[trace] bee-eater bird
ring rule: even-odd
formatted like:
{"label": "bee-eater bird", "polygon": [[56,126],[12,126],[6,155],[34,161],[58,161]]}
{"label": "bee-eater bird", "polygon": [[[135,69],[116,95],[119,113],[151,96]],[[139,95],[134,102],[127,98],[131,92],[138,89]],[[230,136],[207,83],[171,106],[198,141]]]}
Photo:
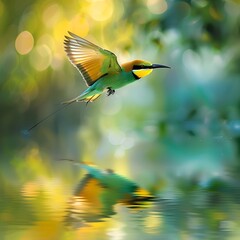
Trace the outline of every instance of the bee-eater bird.
{"label": "bee-eater bird", "polygon": [[147,61],[141,60],[134,60],[120,65],[115,54],[96,45],[70,32],[69,33],[70,36],[65,36],[64,44],[67,55],[72,64],[77,68],[85,81],[88,87],[85,91],[75,98],[64,103],[78,102],[81,101],[92,102],[98,98],[103,92],[107,91],[107,96],[114,94],[115,90],[127,85],[138,80],[143,77],[147,76],[151,73],[153,69],[158,68],[171,68],[164,65],[157,64],[153,64]]}
{"label": "bee-eater bird", "polygon": [[29,131],[71,103],[84,101],[88,103],[97,99],[102,93],[107,92],[107,96],[114,95],[115,90],[134,82],[150,74],[155,68],[171,68],[167,66],[159,64],[153,64],[147,61],[141,60],[134,60],[120,65],[115,54],[96,45],[70,32],[69,33],[70,36],[65,36],[64,44],[65,50],[70,61],[79,71],[82,77],[85,81],[88,87],[87,89],[78,96],[68,101],[63,102],[64,106],[49,115],[28,129]]}

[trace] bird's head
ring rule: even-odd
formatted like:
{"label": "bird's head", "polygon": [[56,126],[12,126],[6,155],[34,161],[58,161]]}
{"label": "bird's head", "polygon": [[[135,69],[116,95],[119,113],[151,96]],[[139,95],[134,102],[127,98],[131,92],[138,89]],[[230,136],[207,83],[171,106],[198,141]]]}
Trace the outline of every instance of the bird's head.
{"label": "bird's head", "polygon": [[132,71],[134,75],[138,79],[139,79],[148,75],[154,70],[152,69],[159,68],[170,68],[170,67],[163,65],[157,64],[153,64],[147,61],[141,60],[136,60],[129,62],[122,65],[122,66],[126,72]]}

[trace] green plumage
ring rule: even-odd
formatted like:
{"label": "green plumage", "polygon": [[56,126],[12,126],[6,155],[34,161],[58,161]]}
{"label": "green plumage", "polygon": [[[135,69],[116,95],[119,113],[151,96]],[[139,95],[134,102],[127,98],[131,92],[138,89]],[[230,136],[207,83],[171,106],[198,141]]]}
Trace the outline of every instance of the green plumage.
{"label": "green plumage", "polygon": [[107,90],[108,95],[114,94],[115,90],[135,81],[151,73],[153,68],[167,67],[167,66],[156,64],[152,64],[149,62],[141,60],[136,60],[123,64],[121,67],[118,62],[115,54],[107,50],[103,49],[96,45],[74,34],[69,32],[71,37],[67,36],[64,42],[65,46],[65,50],[71,62],[79,71],[86,83],[89,87],[81,94],[77,97],[65,103],[69,104],[69,103],[81,101],[91,102],[97,99],[103,92]]}
{"label": "green plumage", "polygon": [[133,72],[126,72],[123,70],[120,74],[114,75],[108,75],[104,76],[101,78],[91,86],[86,89],[81,95],[76,98],[76,101],[82,101],[86,98],[92,97],[93,96],[97,94],[101,94],[108,88],[112,88],[110,89],[115,90],[124,86],[135,81],[136,79],[132,73]]}

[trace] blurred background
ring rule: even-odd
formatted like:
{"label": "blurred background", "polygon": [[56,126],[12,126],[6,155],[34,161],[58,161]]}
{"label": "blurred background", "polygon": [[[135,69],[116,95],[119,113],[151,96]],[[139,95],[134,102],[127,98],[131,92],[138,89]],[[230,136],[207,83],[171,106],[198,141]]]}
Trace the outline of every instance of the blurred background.
{"label": "blurred background", "polygon": [[[240,70],[240,0],[122,0],[78,0],[68,1],[60,0],[12,1],[0,0],[0,92],[1,123],[0,128],[0,231],[4,239],[80,239],[83,235],[90,239],[172,239],[239,239],[240,175]],[[83,103],[73,104],[34,129],[29,135],[23,134],[25,130],[59,107],[61,102],[78,96],[86,87],[79,73],[68,60],[63,47],[64,36],[68,30],[116,54],[120,63],[138,59],[168,65],[171,69],[156,70],[150,76],[117,91],[114,96],[103,96],[87,106]],[[104,198],[104,204],[110,204],[115,212],[106,214],[104,221],[65,229],[63,221],[73,189],[87,172],[69,162],[58,161],[63,158],[94,164],[100,169],[110,169],[158,199],[139,211],[121,203],[122,198],[110,203]]]}

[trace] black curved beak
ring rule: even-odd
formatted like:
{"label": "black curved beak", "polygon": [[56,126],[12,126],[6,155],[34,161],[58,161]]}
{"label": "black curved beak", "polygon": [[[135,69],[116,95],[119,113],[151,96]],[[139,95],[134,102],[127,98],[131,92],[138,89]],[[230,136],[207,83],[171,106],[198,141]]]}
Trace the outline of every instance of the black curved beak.
{"label": "black curved beak", "polygon": [[151,67],[152,69],[159,68],[172,68],[170,67],[165,65],[157,64],[152,64]]}

